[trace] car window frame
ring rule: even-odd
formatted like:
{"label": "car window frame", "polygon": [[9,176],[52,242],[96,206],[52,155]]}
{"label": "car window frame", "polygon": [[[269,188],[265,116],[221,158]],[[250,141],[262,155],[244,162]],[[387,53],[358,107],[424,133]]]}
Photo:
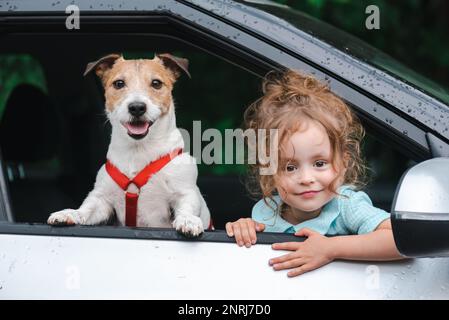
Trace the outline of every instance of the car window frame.
{"label": "car window frame", "polygon": [[[183,235],[171,228],[146,228],[104,225],[94,226],[81,225],[71,226],[54,226],[37,223],[20,223],[0,222],[0,234],[29,235],[67,237],[80,237],[95,238],[118,239],[153,240],[193,241],[208,242],[231,243],[235,243],[235,239],[227,236],[226,231],[222,230],[206,230],[199,236],[195,238],[190,238]],[[307,238],[295,236],[292,234],[269,232],[258,233],[257,244],[270,244],[278,242],[302,242]]]}

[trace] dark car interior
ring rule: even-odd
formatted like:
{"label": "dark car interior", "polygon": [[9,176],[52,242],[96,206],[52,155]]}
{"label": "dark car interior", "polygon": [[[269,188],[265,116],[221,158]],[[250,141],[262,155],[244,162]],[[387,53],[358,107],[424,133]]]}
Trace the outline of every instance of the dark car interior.
{"label": "dark car interior", "polygon": [[[0,146],[3,170],[7,179],[8,191],[15,222],[33,222],[44,223],[51,212],[67,208],[77,208],[92,188],[98,170],[105,161],[111,129],[104,113],[103,89],[94,74],[82,76],[87,63],[112,52],[123,52],[126,58],[152,58],[155,52],[169,52],[189,59],[192,78],[182,77],[175,86],[174,94],[178,126],[192,132],[192,121],[201,121],[202,129],[211,128],[225,129],[241,127],[245,108],[260,95],[261,77],[223,58],[173,40],[153,37],[151,42],[136,41],[133,36],[121,37],[119,42],[103,35],[72,38],[44,35],[40,37],[35,35],[8,39],[8,46],[1,46],[0,61],[6,57],[25,55],[32,58],[42,69],[47,92],[27,83],[19,83],[9,94],[4,106],[0,106]],[[245,169],[243,165],[216,164],[212,165],[199,164],[198,185],[209,207],[216,229],[223,229],[225,222],[251,216],[251,209],[256,200],[250,197],[244,185]],[[395,188],[402,174],[413,162],[390,146],[376,139],[376,132],[369,132],[364,148],[368,164],[372,169],[372,181],[367,190],[376,206],[390,210]],[[15,75],[1,74],[6,78]]]}

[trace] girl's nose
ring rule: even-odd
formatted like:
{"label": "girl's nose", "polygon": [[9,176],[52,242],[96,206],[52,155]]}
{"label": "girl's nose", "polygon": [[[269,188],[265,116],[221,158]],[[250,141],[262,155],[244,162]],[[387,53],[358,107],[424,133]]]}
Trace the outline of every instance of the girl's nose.
{"label": "girl's nose", "polygon": [[315,178],[313,174],[310,170],[306,168],[302,168],[299,172],[298,182],[301,184],[310,184],[314,182],[315,180]]}

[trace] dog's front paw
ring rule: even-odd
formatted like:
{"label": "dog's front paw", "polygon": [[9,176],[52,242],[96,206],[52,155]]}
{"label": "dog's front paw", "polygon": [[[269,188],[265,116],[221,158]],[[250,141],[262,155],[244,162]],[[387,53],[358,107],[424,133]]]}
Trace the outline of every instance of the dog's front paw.
{"label": "dog's front paw", "polygon": [[83,218],[78,211],[71,209],[66,209],[51,214],[47,221],[48,224],[53,225],[67,225],[84,224],[85,222],[84,216]]}
{"label": "dog's front paw", "polygon": [[199,217],[191,215],[184,215],[186,214],[177,216],[173,222],[173,225],[176,230],[182,234],[188,237],[196,237],[200,235],[204,230],[203,226],[202,221]]}

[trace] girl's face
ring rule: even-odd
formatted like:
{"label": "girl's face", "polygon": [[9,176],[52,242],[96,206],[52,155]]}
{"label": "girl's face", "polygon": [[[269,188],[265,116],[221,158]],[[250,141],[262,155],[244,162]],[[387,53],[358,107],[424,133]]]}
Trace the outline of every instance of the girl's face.
{"label": "girl's face", "polygon": [[[284,150],[284,154],[281,163],[280,174],[277,175],[275,181],[276,187],[282,200],[291,207],[294,214],[299,218],[306,219],[315,217],[320,212],[321,208],[335,196],[328,188],[330,184],[341,172],[337,172],[332,165],[332,153],[330,141],[324,127],[316,121],[307,121],[302,128],[291,136],[282,146]],[[342,183],[343,178],[341,178],[337,187]]]}

